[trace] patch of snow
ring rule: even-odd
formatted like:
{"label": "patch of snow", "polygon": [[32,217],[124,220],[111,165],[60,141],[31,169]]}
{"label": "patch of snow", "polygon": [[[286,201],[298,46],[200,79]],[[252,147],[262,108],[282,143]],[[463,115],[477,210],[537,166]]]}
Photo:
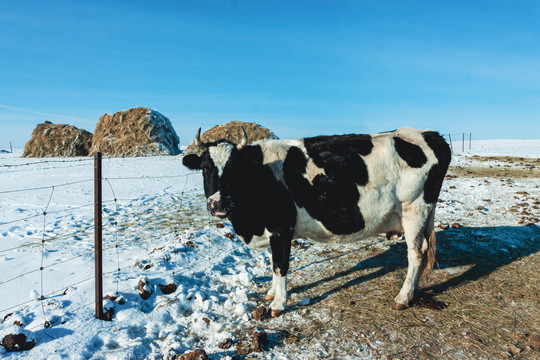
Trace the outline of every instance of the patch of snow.
{"label": "patch of snow", "polygon": [[[464,154],[471,154],[490,156],[504,156],[527,157],[535,158],[540,156],[540,139],[497,139],[495,140],[473,140],[471,143],[471,149],[469,149],[469,144],[467,140],[465,142],[465,150]],[[455,141],[453,142],[455,153],[461,153],[462,145],[461,141]]]}

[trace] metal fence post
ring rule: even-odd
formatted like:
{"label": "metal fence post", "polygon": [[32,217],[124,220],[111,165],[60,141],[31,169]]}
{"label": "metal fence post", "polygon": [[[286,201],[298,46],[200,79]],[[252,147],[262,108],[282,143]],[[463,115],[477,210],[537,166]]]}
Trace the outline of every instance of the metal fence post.
{"label": "metal fence post", "polygon": [[462,133],[462,152],[464,152],[464,147],[465,137],[465,133]]}
{"label": "metal fence post", "polygon": [[451,151],[452,155],[453,153],[453,147],[452,143],[451,134],[448,134],[449,138],[450,145]]}
{"label": "metal fence post", "polygon": [[472,135],[472,133],[470,133],[469,136],[469,150],[471,150]]}
{"label": "metal fence post", "polygon": [[102,268],[102,154],[99,152],[94,155],[94,192],[95,198],[94,217],[95,239],[95,304],[96,318],[101,319],[103,318],[103,305],[102,301],[103,295]]}

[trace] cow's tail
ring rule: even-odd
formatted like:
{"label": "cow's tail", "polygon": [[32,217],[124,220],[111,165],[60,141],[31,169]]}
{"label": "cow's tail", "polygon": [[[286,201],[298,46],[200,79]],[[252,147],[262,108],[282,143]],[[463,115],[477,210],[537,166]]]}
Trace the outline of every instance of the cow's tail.
{"label": "cow's tail", "polygon": [[436,260],[435,261],[436,249],[436,236],[434,228],[435,207],[434,206],[427,220],[425,228],[425,234],[424,232],[425,239],[422,250],[423,255],[422,264],[422,275],[421,277],[424,281],[428,280]]}

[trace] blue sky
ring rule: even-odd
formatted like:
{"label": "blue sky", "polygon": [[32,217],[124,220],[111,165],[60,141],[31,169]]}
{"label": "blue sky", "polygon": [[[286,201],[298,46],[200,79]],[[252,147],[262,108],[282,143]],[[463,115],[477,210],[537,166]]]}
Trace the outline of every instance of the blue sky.
{"label": "blue sky", "polygon": [[474,138],[540,138],[540,1],[201,1],[0,1],[0,148],[24,146],[36,124],[48,120],[57,123],[67,123],[93,131],[100,115],[139,106],[154,108],[170,118],[184,145],[190,143],[198,126],[205,128],[232,120],[254,121],[270,128],[281,138],[293,138],[323,134],[379,132],[405,126],[434,129],[444,133],[472,132]]}

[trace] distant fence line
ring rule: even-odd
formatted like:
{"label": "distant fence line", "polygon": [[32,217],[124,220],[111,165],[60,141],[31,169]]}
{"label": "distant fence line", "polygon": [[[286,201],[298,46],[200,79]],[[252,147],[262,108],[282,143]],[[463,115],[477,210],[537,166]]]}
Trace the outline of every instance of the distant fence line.
{"label": "distant fence line", "polygon": [[[21,244],[10,248],[0,249],[0,254],[11,252],[23,247],[36,246],[41,246],[41,259],[39,268],[31,270],[8,279],[0,279],[0,287],[6,284],[39,271],[40,275],[40,292],[38,298],[27,301],[0,309],[0,316],[4,317],[10,311],[40,300],[44,322],[28,329],[33,330],[43,326],[46,330],[52,326],[47,317],[44,304],[44,300],[83,283],[94,280],[96,284],[95,300],[69,312],[73,312],[92,305],[96,305],[96,317],[104,320],[103,307],[103,276],[115,274],[116,290],[116,297],[119,293],[119,276],[122,270],[133,267],[133,263],[125,267],[120,267],[119,241],[119,235],[128,230],[128,225],[119,230],[119,202],[131,202],[143,198],[146,194],[141,197],[129,199],[118,199],[111,181],[120,180],[132,180],[186,178],[181,192],[156,195],[156,198],[165,196],[184,195],[189,175],[198,175],[198,171],[179,175],[126,177],[103,177],[101,170],[101,153],[93,158],[72,160],[46,160],[42,162],[31,162],[22,164],[0,165],[1,167],[26,166],[36,165],[41,163],[94,161],[94,178],[53,185],[0,191],[0,194],[14,193],[50,189],[51,193],[41,213],[34,215],[12,220],[0,221],[0,227],[20,222],[24,222],[37,217],[43,217],[43,227],[39,240]],[[46,246],[57,240],[73,237],[80,238],[91,235],[92,228],[95,238],[95,242],[102,239],[103,224],[102,219],[103,209],[114,202],[114,212],[107,216],[106,224],[113,225],[114,229],[109,229],[108,235],[112,237],[114,241],[106,247],[95,243],[94,250],[96,269],[94,276],[88,277],[45,294],[44,287],[45,279],[44,270],[84,257],[89,257],[93,255],[87,252],[46,265],[44,261]],[[74,210],[94,206],[94,224],[83,228],[79,233],[54,236],[49,236],[46,229],[47,223],[47,215],[59,213],[68,213]],[[61,210],[48,211],[52,199],[56,189],[76,185],[94,180],[94,202]],[[115,248],[117,265],[114,269],[103,272],[102,265],[103,250],[109,250]],[[142,242],[174,234],[178,237],[181,230],[178,226],[174,226],[173,230],[156,234],[147,238],[137,239]],[[113,199],[103,201],[101,191],[102,182],[106,182],[113,195]],[[154,220],[145,222],[145,226],[161,223],[162,219],[157,216]],[[171,270],[174,277],[176,264]],[[126,291],[132,288],[132,285],[121,291]],[[174,252],[176,258],[176,248]]]}
{"label": "distant fence line", "polygon": [[459,143],[461,143],[461,152],[465,152],[466,145],[468,145],[468,150],[472,150],[472,133],[450,133],[446,134],[442,134],[442,135],[448,142],[450,146],[452,154],[453,153],[457,152],[456,146],[459,146]]}

